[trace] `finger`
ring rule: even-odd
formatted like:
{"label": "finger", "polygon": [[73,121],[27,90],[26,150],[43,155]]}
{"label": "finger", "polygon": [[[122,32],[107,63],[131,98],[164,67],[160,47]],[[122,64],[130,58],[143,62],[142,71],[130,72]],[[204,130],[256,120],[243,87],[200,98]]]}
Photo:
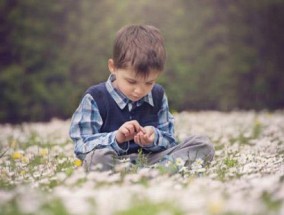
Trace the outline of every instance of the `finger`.
{"label": "finger", "polygon": [[151,137],[155,132],[155,130],[151,127],[147,127],[147,133],[148,137]]}
{"label": "finger", "polygon": [[128,129],[129,128],[123,127],[120,129],[121,133],[122,133],[126,136],[130,135],[130,133]]}
{"label": "finger", "polygon": [[145,136],[145,134],[141,134],[143,135],[140,135],[140,141],[142,145],[147,145],[148,143],[148,138],[149,137]]}
{"label": "finger", "polygon": [[139,132],[141,129],[141,127],[139,123],[137,122],[139,121],[134,120],[132,122],[131,120],[133,127],[134,125],[135,132]]}
{"label": "finger", "polygon": [[139,135],[135,135],[134,138],[134,142],[139,145],[140,145]]}
{"label": "finger", "polygon": [[128,126],[126,127],[129,131],[130,134],[134,134],[135,133],[135,129],[133,125],[132,124],[128,124],[130,125],[126,125]]}
{"label": "finger", "polygon": [[155,138],[155,132],[151,132],[151,133],[147,135],[147,139],[148,143],[153,143],[153,142]]}
{"label": "finger", "polygon": [[129,131],[129,132],[131,135],[135,135],[137,133],[136,129],[137,130],[134,124],[132,123],[130,124],[129,124],[126,126]]}
{"label": "finger", "polygon": [[133,129],[133,122],[131,121],[129,121],[125,123],[120,127],[126,129],[129,131],[130,134]]}
{"label": "finger", "polygon": [[143,146],[141,138],[141,135],[136,135],[137,142],[138,146],[139,144],[142,148]]}
{"label": "finger", "polygon": [[140,130],[144,135],[146,133],[146,129],[144,127],[140,126]]}
{"label": "finger", "polygon": [[149,144],[153,143],[154,139],[154,132],[150,133],[152,134],[147,134],[147,137],[144,139],[147,139],[147,143]]}
{"label": "finger", "polygon": [[143,147],[144,146],[148,143],[147,142],[144,137],[144,134],[141,134],[139,137],[140,143]]}
{"label": "finger", "polygon": [[136,134],[139,135],[143,135],[145,134],[141,131],[140,131]]}

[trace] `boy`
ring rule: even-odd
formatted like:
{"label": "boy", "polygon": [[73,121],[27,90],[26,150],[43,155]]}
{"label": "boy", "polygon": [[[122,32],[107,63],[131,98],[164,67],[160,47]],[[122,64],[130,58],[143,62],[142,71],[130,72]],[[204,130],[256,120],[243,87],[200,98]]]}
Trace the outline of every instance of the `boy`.
{"label": "boy", "polygon": [[70,130],[70,136],[75,144],[75,153],[77,157],[83,160],[85,168],[89,171],[93,170],[97,164],[101,165],[103,170],[110,170],[120,158],[130,158],[134,162],[138,156],[138,152],[142,150],[148,164],[153,164],[164,161],[167,157],[173,160],[180,158],[191,163],[197,158],[207,161],[212,161],[214,154],[214,150],[208,138],[197,136],[192,136],[183,143],[177,145],[174,136],[174,125],[173,118],[169,110],[167,98],[165,93],[162,87],[156,83],[158,76],[163,72],[166,56],[163,39],[158,29],[152,26],[144,25],[130,25],[124,27],[117,32],[113,50],[113,57],[108,60],[108,67],[111,74],[106,82],[90,87],[86,92],[79,106],[73,115]]}

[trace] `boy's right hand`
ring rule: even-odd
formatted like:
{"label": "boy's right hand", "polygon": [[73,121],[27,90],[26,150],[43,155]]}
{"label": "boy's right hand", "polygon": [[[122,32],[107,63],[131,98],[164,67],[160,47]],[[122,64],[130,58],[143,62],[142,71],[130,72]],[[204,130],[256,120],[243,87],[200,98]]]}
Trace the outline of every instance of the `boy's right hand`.
{"label": "boy's right hand", "polygon": [[123,143],[130,140],[134,139],[134,137],[138,132],[143,131],[141,132],[145,133],[144,128],[135,120],[131,120],[133,121],[128,121],[123,124],[116,132],[116,136],[115,137],[118,144]]}

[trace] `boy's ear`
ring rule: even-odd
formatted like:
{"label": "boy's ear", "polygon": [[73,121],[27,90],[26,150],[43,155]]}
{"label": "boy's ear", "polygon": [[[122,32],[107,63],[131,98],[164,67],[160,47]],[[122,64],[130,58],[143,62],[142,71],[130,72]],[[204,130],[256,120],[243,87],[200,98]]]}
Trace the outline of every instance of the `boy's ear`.
{"label": "boy's ear", "polygon": [[109,59],[108,62],[108,66],[110,73],[114,74],[115,72],[115,68],[113,59]]}

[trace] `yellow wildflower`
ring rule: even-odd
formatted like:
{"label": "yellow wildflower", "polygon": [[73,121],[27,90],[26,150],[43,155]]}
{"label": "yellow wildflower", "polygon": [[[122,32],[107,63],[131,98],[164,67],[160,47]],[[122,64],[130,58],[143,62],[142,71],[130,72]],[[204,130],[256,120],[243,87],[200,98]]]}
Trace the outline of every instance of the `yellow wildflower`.
{"label": "yellow wildflower", "polygon": [[12,153],[11,156],[13,160],[17,160],[22,158],[23,156],[23,154],[21,152],[17,151],[16,151]]}
{"label": "yellow wildflower", "polygon": [[21,159],[22,162],[27,164],[28,162],[29,164],[29,158],[25,156],[22,156]]}
{"label": "yellow wildflower", "polygon": [[82,161],[78,159],[75,159],[73,163],[75,165],[73,166],[80,167],[82,165]]}
{"label": "yellow wildflower", "polygon": [[25,175],[26,173],[25,169],[24,171],[23,169],[20,173],[20,175]]}
{"label": "yellow wildflower", "polygon": [[14,139],[13,138],[10,144],[11,148],[15,149],[17,146],[17,141]]}
{"label": "yellow wildflower", "polygon": [[39,150],[39,154],[44,157],[45,156],[47,156],[49,152],[47,148],[42,148]]}
{"label": "yellow wildflower", "polygon": [[208,205],[208,209],[209,213],[213,215],[217,215],[222,213],[224,209],[224,204],[223,199],[219,199],[221,198],[210,201]]}

